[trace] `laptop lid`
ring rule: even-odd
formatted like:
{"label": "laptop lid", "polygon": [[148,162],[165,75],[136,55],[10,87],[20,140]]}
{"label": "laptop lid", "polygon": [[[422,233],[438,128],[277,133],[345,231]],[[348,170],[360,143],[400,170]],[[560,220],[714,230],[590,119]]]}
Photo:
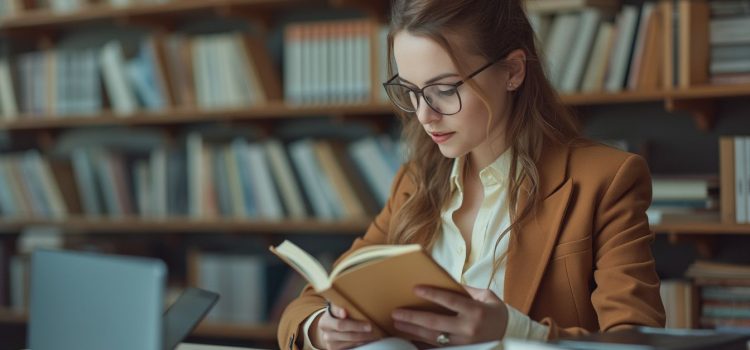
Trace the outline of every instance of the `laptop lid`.
{"label": "laptop lid", "polygon": [[174,350],[179,344],[194,328],[219,299],[219,295],[216,293],[196,288],[187,288],[169,308],[165,313],[164,318],[164,350]]}
{"label": "laptop lid", "polygon": [[162,261],[155,259],[107,255],[92,253],[42,250],[32,253],[29,332],[28,345],[33,350],[46,350],[73,349],[80,350],[163,350],[162,321],[166,268]]}

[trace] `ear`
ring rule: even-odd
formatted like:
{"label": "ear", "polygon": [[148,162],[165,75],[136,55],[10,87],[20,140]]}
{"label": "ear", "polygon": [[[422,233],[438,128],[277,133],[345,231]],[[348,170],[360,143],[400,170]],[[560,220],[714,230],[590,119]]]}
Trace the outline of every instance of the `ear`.
{"label": "ear", "polygon": [[506,87],[508,91],[514,91],[520,87],[523,83],[525,79],[526,55],[524,51],[520,49],[516,49],[507,55],[506,58],[508,68],[509,75]]}

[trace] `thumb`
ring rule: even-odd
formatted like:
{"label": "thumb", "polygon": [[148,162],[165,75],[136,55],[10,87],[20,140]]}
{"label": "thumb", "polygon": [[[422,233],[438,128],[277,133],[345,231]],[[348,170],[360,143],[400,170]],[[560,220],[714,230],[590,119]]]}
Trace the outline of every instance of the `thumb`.
{"label": "thumb", "polygon": [[345,309],[340,307],[333,304],[331,304],[331,311],[336,318],[342,319],[346,319],[347,317],[347,313]]}

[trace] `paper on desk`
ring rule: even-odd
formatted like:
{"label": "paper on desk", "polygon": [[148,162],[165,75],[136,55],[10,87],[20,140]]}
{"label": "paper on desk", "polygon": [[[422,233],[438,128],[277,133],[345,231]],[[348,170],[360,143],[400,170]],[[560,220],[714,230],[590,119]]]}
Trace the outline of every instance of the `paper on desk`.
{"label": "paper on desk", "polygon": [[[408,341],[400,338],[395,338],[385,338],[353,349],[357,350],[415,350],[419,349],[415,345]],[[451,346],[436,348],[443,350],[447,349],[460,350],[504,350],[500,341],[492,341],[494,342],[457,346]]]}
{"label": "paper on desk", "polygon": [[503,350],[561,350],[565,348],[550,344],[536,341],[530,341],[515,339],[506,339],[503,343]]}
{"label": "paper on desk", "polygon": [[234,347],[220,346],[210,345],[198,344],[182,343],[177,346],[176,350],[263,350],[261,349],[256,349],[246,348]]}

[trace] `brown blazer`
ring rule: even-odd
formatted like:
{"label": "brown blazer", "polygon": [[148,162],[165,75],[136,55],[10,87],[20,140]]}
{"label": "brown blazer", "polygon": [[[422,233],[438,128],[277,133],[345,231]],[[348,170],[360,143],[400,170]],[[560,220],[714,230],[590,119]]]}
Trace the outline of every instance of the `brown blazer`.
{"label": "brown blazer", "polygon": [[[641,157],[601,145],[561,146],[547,142],[538,163],[542,201],[534,218],[527,221],[511,234],[505,277],[504,301],[537,321],[550,326],[549,338],[572,336],[598,331],[607,331],[636,325],[664,327],[665,317],[659,291],[659,282],[651,249],[654,233],[650,230],[645,211],[651,203],[651,180],[647,164]],[[385,243],[393,213],[399,210],[416,186],[405,168],[401,168],[394,180],[389,201],[362,237],[356,239],[347,254],[364,246]],[[279,347],[293,350],[300,324],[311,314],[326,304],[308,285],[300,296],[288,306],[282,316],[278,331]]]}

